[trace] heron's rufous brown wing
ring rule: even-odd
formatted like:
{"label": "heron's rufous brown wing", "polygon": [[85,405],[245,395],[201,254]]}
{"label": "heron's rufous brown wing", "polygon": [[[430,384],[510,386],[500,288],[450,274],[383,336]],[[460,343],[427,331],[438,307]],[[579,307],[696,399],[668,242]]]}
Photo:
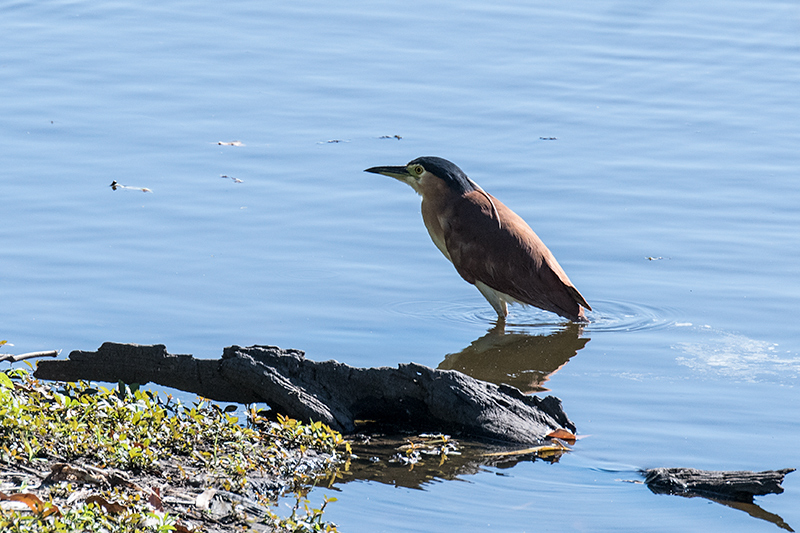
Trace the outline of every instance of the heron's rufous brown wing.
{"label": "heron's rufous brown wing", "polygon": [[574,286],[553,255],[526,222],[496,198],[492,197],[497,215],[485,194],[478,191],[471,191],[455,202],[440,217],[447,249],[454,265],[461,276],[471,284],[480,281],[497,291],[508,295],[522,303],[539,307],[574,320],[583,317],[581,306],[592,309]]}

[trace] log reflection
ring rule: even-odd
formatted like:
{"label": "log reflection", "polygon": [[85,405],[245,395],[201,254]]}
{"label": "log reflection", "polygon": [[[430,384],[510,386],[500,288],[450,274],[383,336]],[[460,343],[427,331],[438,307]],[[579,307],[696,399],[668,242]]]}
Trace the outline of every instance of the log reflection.
{"label": "log reflection", "polygon": [[[334,483],[343,483],[366,480],[404,488],[423,489],[432,482],[459,479],[464,480],[489,468],[509,469],[520,462],[541,460],[552,463],[557,462],[566,451],[542,454],[530,453],[530,446],[495,445],[484,442],[458,439],[454,442],[456,453],[436,453],[434,449],[422,450],[417,459],[409,462],[408,443],[419,443],[426,439],[419,436],[377,435],[351,435],[351,446],[355,455],[345,470],[338,472]],[[514,449],[520,450],[519,454],[513,454]],[[498,457],[497,452],[504,452]]]}

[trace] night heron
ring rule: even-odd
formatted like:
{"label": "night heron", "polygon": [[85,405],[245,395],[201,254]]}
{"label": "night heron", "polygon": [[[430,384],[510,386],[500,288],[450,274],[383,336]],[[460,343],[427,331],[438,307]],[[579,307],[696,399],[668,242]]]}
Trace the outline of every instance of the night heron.
{"label": "night heron", "polygon": [[486,192],[457,166],[450,161],[437,157],[420,157],[403,166],[372,167],[365,171],[391,177],[410,185],[422,198],[421,209],[424,223],[434,244],[454,266],[463,279],[475,286],[494,308],[502,321],[508,315],[507,304],[516,303],[533,306],[553,312],[574,322],[588,322],[583,309],[592,309],[572,283],[553,255],[525,221],[501,202]]}

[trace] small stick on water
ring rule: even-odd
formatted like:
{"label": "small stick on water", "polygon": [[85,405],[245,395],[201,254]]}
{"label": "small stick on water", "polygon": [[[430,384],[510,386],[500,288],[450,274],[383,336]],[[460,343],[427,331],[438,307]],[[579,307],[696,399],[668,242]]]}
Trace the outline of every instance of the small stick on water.
{"label": "small stick on water", "polygon": [[153,192],[149,188],[145,188],[139,187],[128,186],[120,184],[114,180],[110,186],[113,190],[121,189],[136,190],[144,192]]}
{"label": "small stick on water", "polygon": [[61,351],[52,350],[50,351],[46,351],[30,352],[17,355],[13,354],[0,354],[0,362],[4,362],[7,361],[11,363],[17,362],[28,359],[44,357],[57,357]]}

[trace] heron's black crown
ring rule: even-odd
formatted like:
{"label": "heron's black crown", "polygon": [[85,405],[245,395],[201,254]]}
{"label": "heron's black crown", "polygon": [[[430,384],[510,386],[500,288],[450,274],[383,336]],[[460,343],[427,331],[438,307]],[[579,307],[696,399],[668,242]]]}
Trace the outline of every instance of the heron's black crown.
{"label": "heron's black crown", "polygon": [[443,180],[448,186],[459,194],[463,194],[477,189],[474,184],[458,166],[447,160],[439,157],[431,156],[424,156],[411,161],[408,165],[419,164],[429,172]]}

